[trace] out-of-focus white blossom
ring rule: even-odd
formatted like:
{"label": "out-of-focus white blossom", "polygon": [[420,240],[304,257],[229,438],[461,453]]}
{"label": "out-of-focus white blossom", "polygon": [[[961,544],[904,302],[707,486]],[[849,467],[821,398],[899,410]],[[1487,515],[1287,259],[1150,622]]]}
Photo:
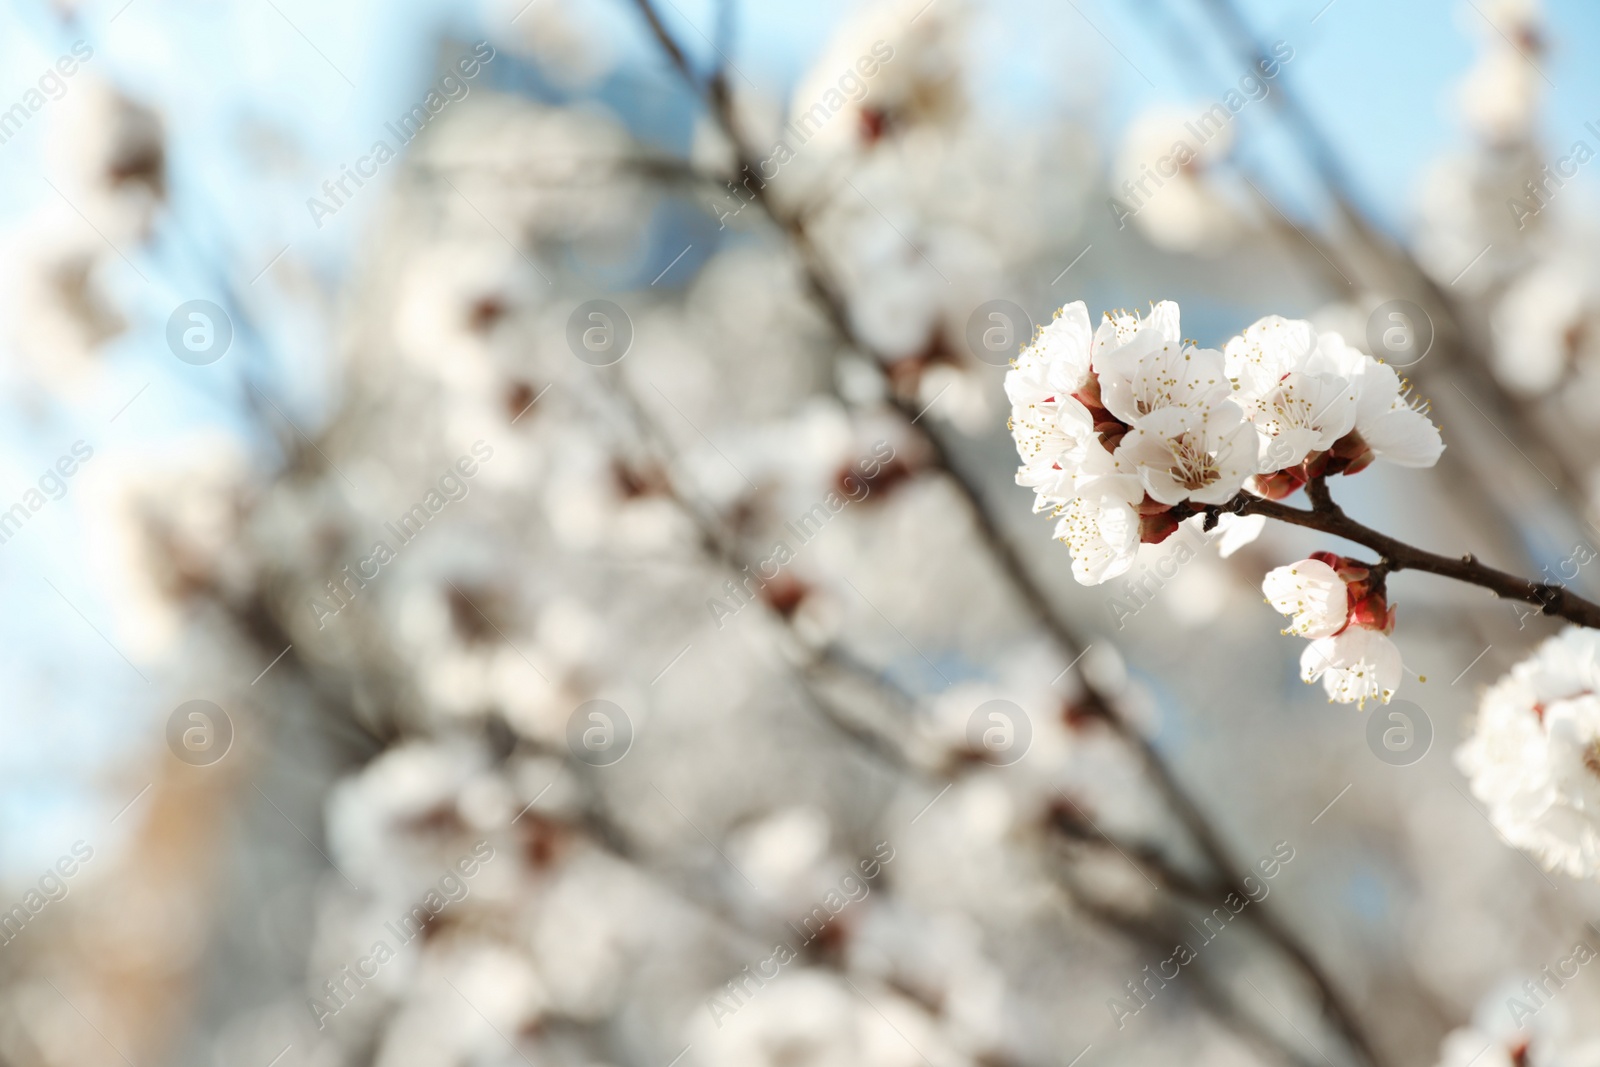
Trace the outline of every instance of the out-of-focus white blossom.
{"label": "out-of-focus white blossom", "polygon": [[1462,111],[1469,124],[1485,140],[1492,143],[1512,141],[1529,135],[1541,96],[1540,74],[1530,65],[1534,62],[1510,46],[1489,50],[1472,69],[1459,90]]}
{"label": "out-of-focus white blossom", "polygon": [[126,330],[127,320],[113,299],[109,275],[122,264],[107,254],[103,241],[75,218],[39,226],[17,238],[1,271],[6,280],[8,328],[20,353],[26,358],[42,381],[57,388],[71,388],[82,384],[99,365],[96,350]]}
{"label": "out-of-focus white blossom", "polygon": [[531,54],[540,71],[565,88],[577,90],[592,87],[613,70],[617,59],[615,41],[593,18],[582,3],[565,0],[499,0],[495,5],[510,27],[505,39],[508,47]]}
{"label": "out-of-focus white blossom", "polygon": [[1202,104],[1186,110],[1163,106],[1140,113],[1129,126],[1117,153],[1111,189],[1119,205],[1146,239],[1164,251],[1187,254],[1214,255],[1226,249],[1240,231],[1240,218],[1234,205],[1215,188],[1210,175],[1216,164],[1227,157],[1233,142],[1233,124],[1225,124],[1207,139],[1196,136],[1193,118],[1206,110]]}
{"label": "out-of-focus white blossom", "polygon": [[95,565],[115,593],[119,631],[131,654],[149,658],[169,650],[180,631],[184,613],[193,600],[242,588],[252,575],[252,559],[239,540],[248,500],[246,465],[232,440],[219,434],[201,433],[191,436],[174,455],[133,459],[109,455],[87,462],[82,476],[86,511],[90,514],[91,546]]}
{"label": "out-of-focus white blossom", "polygon": [[828,864],[832,833],[827,815],[815,806],[789,806],[744,828],[731,841],[730,854],[743,872],[755,883],[763,902],[786,913],[804,912],[831,887],[830,878],[837,879],[837,872]]}
{"label": "out-of-focus white blossom", "polygon": [[1559,985],[1552,987],[1548,979],[1507,980],[1484,996],[1469,1024],[1448,1032],[1441,1044],[1437,1067],[1600,1067],[1600,1027],[1580,992],[1564,993]]}
{"label": "out-of-focus white blossom", "polygon": [[1593,353],[1594,320],[1592,290],[1580,264],[1551,260],[1522,276],[1508,288],[1495,307],[1491,319],[1494,340],[1492,368],[1497,378],[1509,388],[1521,394],[1543,394],[1561,382],[1577,357]]}
{"label": "out-of-focus white blossom", "polygon": [[453,108],[417,142],[419,168],[442,190],[434,209],[444,214],[455,234],[505,244],[505,234],[521,234],[528,247],[515,253],[530,272],[542,271],[537,287],[548,290],[555,267],[550,261],[567,252],[592,265],[636,269],[649,250],[644,238],[648,209],[639,175],[630,167],[640,150],[612,114],[592,107],[557,107],[481,88],[473,92],[471,107]]}
{"label": "out-of-focus white blossom", "polygon": [[1448,155],[1425,170],[1416,197],[1418,221],[1415,245],[1417,258],[1439,284],[1477,295],[1494,293],[1519,272],[1528,268],[1541,255],[1538,246],[1552,230],[1551,221],[1561,208],[1535,210],[1539,203],[1529,197],[1527,183],[1546,181],[1543,155],[1530,144],[1517,144],[1509,147],[1485,148]]}
{"label": "out-of-focus white blossom", "polygon": [[1458,90],[1461,112],[1475,133],[1490,146],[1511,143],[1532,137],[1545,76],[1539,66],[1544,60],[1540,5],[1534,0],[1493,0],[1489,2],[1468,4],[1462,15],[1483,41],[1482,51]]}
{"label": "out-of-focus white blossom", "polygon": [[1546,867],[1580,879],[1600,875],[1600,633],[1573,627],[1548,640],[1483,694],[1473,735],[1457,750],[1457,763],[1469,779],[1473,793],[1488,806],[1489,820],[1509,843],[1534,855]]}
{"label": "out-of-focus white blossom", "polygon": [[813,967],[782,975],[759,990],[740,1009],[715,1023],[701,1011],[688,1037],[707,1067],[928,1067],[962,1067],[973,1062],[955,1049],[926,1010],[902,994],[869,981],[855,981],[855,989],[839,976]]}
{"label": "out-of-focus white blossom", "polygon": [[472,941],[462,938],[427,952],[410,989],[381,1033],[373,1063],[378,1067],[417,1067],[444,1062],[462,1062],[505,1054],[509,1034],[518,1034],[537,1023],[548,999],[539,976],[526,956],[491,940]]}
{"label": "out-of-focus white blossom", "polygon": [[518,256],[500,240],[443,243],[419,250],[407,265],[400,282],[393,339],[401,352],[421,368],[460,388],[485,387],[492,378],[496,356],[507,358],[503,350],[515,341],[507,329],[530,302],[533,284],[540,282]]}
{"label": "out-of-focus white blossom", "polygon": [[962,49],[967,39],[961,31],[966,21],[965,3],[927,5],[921,0],[875,0],[842,25],[794,91],[789,126],[810,138],[796,148],[798,153],[852,154],[869,150],[884,138],[894,138],[923,126],[948,125],[960,117],[966,107]]}
{"label": "out-of-focus white blossom", "polygon": [[64,184],[63,191],[94,226],[114,241],[144,238],[167,197],[166,156],[163,125],[158,113],[87,72],[74,81],[72,90],[63,101],[63,118],[50,147],[52,162]]}

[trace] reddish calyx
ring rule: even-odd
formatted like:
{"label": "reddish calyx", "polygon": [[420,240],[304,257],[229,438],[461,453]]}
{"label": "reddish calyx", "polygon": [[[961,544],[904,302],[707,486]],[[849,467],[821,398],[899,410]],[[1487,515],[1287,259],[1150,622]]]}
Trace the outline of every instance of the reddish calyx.
{"label": "reddish calyx", "polygon": [[1324,563],[1333,569],[1346,586],[1347,602],[1347,615],[1345,624],[1335,633],[1342,633],[1351,626],[1375,630],[1385,634],[1392,634],[1396,623],[1396,609],[1387,604],[1385,588],[1381,579],[1374,582],[1370,568],[1360,562],[1329,552],[1315,552],[1310,558]]}
{"label": "reddish calyx", "polygon": [[1282,500],[1299,490],[1310,480],[1333,475],[1353,475],[1365,469],[1376,459],[1375,454],[1358,432],[1352,430],[1325,451],[1311,453],[1299,464],[1279,471],[1253,476],[1253,486],[1257,494],[1272,500]]}
{"label": "reddish calyx", "polygon": [[862,141],[869,145],[875,144],[884,137],[889,125],[889,117],[887,112],[879,109],[863,108],[860,113]]}
{"label": "reddish calyx", "polygon": [[1269,500],[1283,500],[1303,487],[1309,480],[1302,465],[1281,471],[1253,476],[1253,488],[1257,494]]}
{"label": "reddish calyx", "polygon": [[1140,539],[1143,544],[1160,544],[1177,531],[1180,522],[1171,515],[1171,507],[1154,501],[1146,494],[1144,502],[1138,506],[1140,517]]}
{"label": "reddish calyx", "polygon": [[1116,418],[1104,405],[1097,375],[1091,372],[1083,386],[1073,395],[1089,412],[1093,420],[1094,427],[1106,452],[1114,452],[1129,429],[1128,425]]}
{"label": "reddish calyx", "polygon": [[1315,470],[1310,467],[1312,461],[1308,461],[1308,471],[1313,477],[1325,474],[1337,474],[1350,475],[1358,473],[1372,463],[1376,457],[1371,448],[1357,432],[1353,430],[1333,444],[1328,451],[1317,456]]}

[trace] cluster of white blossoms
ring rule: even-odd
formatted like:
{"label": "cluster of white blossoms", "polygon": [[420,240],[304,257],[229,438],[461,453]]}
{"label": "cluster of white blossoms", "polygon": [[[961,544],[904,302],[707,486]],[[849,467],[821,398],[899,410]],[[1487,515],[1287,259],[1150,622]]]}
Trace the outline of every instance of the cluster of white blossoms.
{"label": "cluster of white blossoms", "polygon": [[[1395,370],[1347,344],[1337,333],[1319,333],[1308,323],[1269,315],[1215,351],[1181,339],[1178,305],[1162,301],[1145,317],[1121,311],[1106,314],[1096,330],[1082,301],[1064,306],[1014,362],[1005,384],[1012,407],[1011,428],[1021,461],[1016,481],[1036,491],[1035,511],[1050,511],[1059,519],[1055,533],[1072,551],[1074,576],[1084,585],[1100,584],[1129,570],[1142,543],[1161,543],[1197,508],[1224,506],[1244,492],[1282,500],[1316,477],[1357,473],[1379,458],[1407,467],[1434,465],[1444,447],[1437,429],[1424,412],[1410,405]],[[1387,701],[1399,685],[1400,655],[1387,637],[1394,623],[1380,587],[1359,564],[1331,556],[1272,572],[1266,590],[1270,602],[1297,619],[1289,631],[1313,639],[1301,663],[1306,681],[1322,680],[1331,698],[1344,702]],[[1252,537],[1260,523],[1239,532]]]}
{"label": "cluster of white blossoms", "polygon": [[1308,684],[1321,680],[1330,700],[1361,705],[1370,697],[1388,703],[1401,683],[1402,665],[1399,650],[1387,636],[1393,630],[1395,614],[1368,568],[1358,562],[1321,551],[1307,559],[1269,571],[1262,584],[1267,601],[1281,613],[1292,617],[1291,625],[1283,633],[1306,637],[1310,642],[1301,658],[1301,676]]}
{"label": "cluster of white blossoms", "polygon": [[1600,632],[1572,627],[1543,643],[1532,657],[1516,666],[1484,694],[1473,734],[1456,752],[1457,765],[1468,776],[1473,794],[1487,805],[1490,820],[1507,842],[1540,858],[1546,868],[1584,879],[1600,875]]}
{"label": "cluster of white blossoms", "polygon": [[1223,506],[1245,490],[1280,500],[1317,475],[1358,472],[1379,457],[1404,466],[1431,466],[1444,448],[1435,426],[1407,402],[1395,370],[1346,344],[1337,333],[1318,334],[1309,323],[1267,316],[1228,342],[1221,352],[1182,340],[1176,303],[1156,304],[1146,318],[1126,312],[1107,313],[1096,330],[1082,301],[1064,306],[1014,362],[1005,383],[1012,410],[1010,425],[1022,463],[1016,481],[1036,491],[1035,509],[1059,516],[1056,534],[1072,550],[1074,575],[1082,584],[1099,584],[1129,570],[1141,543],[1159,543],[1177,529],[1176,505]]}

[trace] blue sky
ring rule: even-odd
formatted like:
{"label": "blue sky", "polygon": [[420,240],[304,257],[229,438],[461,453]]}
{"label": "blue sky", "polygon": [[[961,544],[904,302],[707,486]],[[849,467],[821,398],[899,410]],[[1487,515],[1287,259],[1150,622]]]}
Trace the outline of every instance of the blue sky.
{"label": "blue sky", "polygon": [[[0,105],[6,108],[78,37],[95,47],[89,67],[159,105],[168,119],[175,211],[154,251],[128,250],[148,281],[120,267],[111,276],[134,327],[110,349],[104,379],[70,405],[28,387],[9,348],[0,362],[0,507],[9,506],[76,438],[91,441],[98,455],[134,459],[197,427],[235,425],[233,398],[245,368],[302,424],[315,424],[329,399],[326,351],[316,328],[274,286],[250,278],[285,248],[327,294],[334,295],[380,194],[374,190],[318,229],[304,206],[323,178],[367,149],[384,124],[426,92],[441,32],[470,41],[486,35],[479,8],[440,0],[250,0],[202,4],[187,0],[93,0],[64,28],[43,1],[6,0],[0,10]],[[71,492],[0,549],[0,595],[13,609],[0,614],[0,681],[8,695],[0,722],[0,876],[23,876],[115,811],[133,790],[101,773],[130,751],[157,751],[166,711],[191,696],[142,681],[93,629],[112,633],[108,595],[84,564],[82,515]],[[1462,138],[1449,93],[1473,57],[1472,12],[1456,0],[1295,0],[1243,2],[1262,39],[1290,41],[1297,53],[1284,74],[1336,139],[1362,196],[1393,228],[1404,229],[1420,169]],[[993,0],[974,34],[983,91],[1023,123],[1063,84],[1108,140],[1149,102],[1216,99],[1243,71],[1196,30],[1198,0]],[[838,19],[857,6],[849,0],[740,0],[734,60],[766,91],[780,95],[799,77]],[[1548,141],[1564,148],[1600,110],[1600,71],[1583,59],[1600,26],[1600,8],[1583,0],[1552,0]],[[176,303],[196,297],[217,298],[213,265],[227,262],[257,317],[274,325],[261,344],[241,336],[227,359],[208,368],[177,363],[162,343],[165,320]],[[52,114],[49,108],[0,150],[0,226],[10,226],[55,195],[43,179],[43,142]],[[646,47],[635,21],[618,0],[585,0],[625,58]],[[709,52],[697,29],[712,27],[712,0],[672,0],[667,19],[697,55]],[[1280,144],[1268,137],[1258,159],[1293,210],[1305,190]],[[1193,53],[1181,67],[1163,42],[1161,11],[1176,12],[1177,35]],[[265,133],[291,149],[277,165],[259,149]],[[504,24],[521,0],[492,4],[491,24]],[[113,424],[109,417],[135,394],[139,401]]]}

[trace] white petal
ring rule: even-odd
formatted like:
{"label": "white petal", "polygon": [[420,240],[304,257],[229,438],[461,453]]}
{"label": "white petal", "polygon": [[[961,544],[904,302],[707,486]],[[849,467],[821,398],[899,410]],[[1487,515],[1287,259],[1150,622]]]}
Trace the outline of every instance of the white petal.
{"label": "white petal", "polygon": [[1374,419],[1393,408],[1399,401],[1399,379],[1396,370],[1369,357],[1361,366],[1353,378],[1358,389],[1357,429],[1360,430]]}
{"label": "white petal", "polygon": [[1346,379],[1351,379],[1357,376],[1367,364],[1376,362],[1371,356],[1347,343],[1341,334],[1333,331],[1316,335],[1314,349],[1305,362],[1304,371],[1313,374],[1327,374]]}
{"label": "white petal", "polygon": [[1346,585],[1331,566],[1318,560],[1306,559],[1271,571],[1264,577],[1262,588],[1267,601],[1281,614],[1293,616],[1292,624],[1283,632],[1314,639],[1331,636],[1344,625],[1348,614],[1348,599]]}
{"label": "white petal", "polygon": [[1152,327],[1157,330],[1163,339],[1170,343],[1181,343],[1180,314],[1179,305],[1174,301],[1166,300],[1154,305],[1148,319]]}
{"label": "white petal", "polygon": [[1404,467],[1431,467],[1437,462],[1444,448],[1439,431],[1429,418],[1403,405],[1375,418],[1361,429],[1361,435],[1377,457]]}
{"label": "white petal", "polygon": [[1383,634],[1366,628],[1352,627],[1337,636],[1319,638],[1308,645],[1301,659],[1302,679],[1308,683],[1321,679],[1331,701],[1363,705],[1366,699],[1376,699],[1388,704],[1401,682],[1402,663],[1398,648]]}
{"label": "white petal", "polygon": [[1052,322],[1043,327],[1031,347],[1042,361],[1046,370],[1045,380],[1052,389],[1071,395],[1083,386],[1090,368],[1090,351],[1093,334],[1086,306],[1081,300],[1066,305],[1058,311]]}

